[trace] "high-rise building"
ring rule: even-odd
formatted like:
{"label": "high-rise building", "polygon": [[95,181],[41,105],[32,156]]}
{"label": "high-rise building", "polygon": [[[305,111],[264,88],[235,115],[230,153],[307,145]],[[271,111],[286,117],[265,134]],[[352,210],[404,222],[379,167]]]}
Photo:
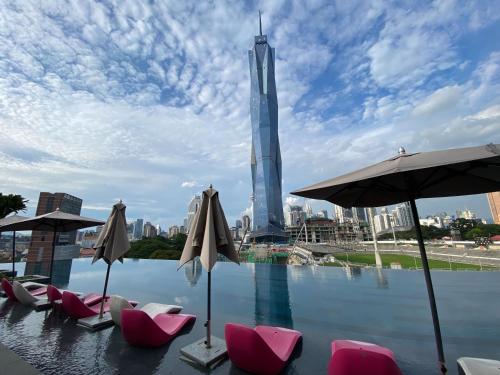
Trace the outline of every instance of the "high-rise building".
{"label": "high-rise building", "polygon": [[476,218],[476,214],[472,211],[468,209],[464,209],[466,210],[456,212],[458,218],[461,218],[471,220],[475,220]]}
{"label": "high-rise building", "polygon": [[352,209],[348,208],[346,208],[334,204],[333,206],[336,219],[338,223],[342,223],[351,222],[353,221],[353,214]]}
{"label": "high-rise building", "polygon": [[157,230],[155,226],[148,221],[144,226],[143,235],[144,237],[148,238],[152,238],[157,236]]}
{"label": "high-rise building", "polygon": [[323,218],[327,219],[328,218],[328,214],[326,209],[322,209],[324,210],[320,210],[317,214],[318,219],[319,218]]}
{"label": "high-rise building", "polygon": [[[30,246],[28,253],[26,269],[27,274],[32,274],[34,273],[48,275],[50,266],[50,262],[52,255],[52,243],[54,235],[52,231],[33,231],[32,234]],[[82,207],[82,201],[81,199],[66,193],[58,193],[40,192],[36,213],[36,216],[52,212],[58,209],[62,212],[79,215]],[[56,234],[55,249],[54,259],[57,261],[67,260],[71,261],[72,257],[79,257],[79,246],[75,246],[77,231],[61,232]],[[57,262],[54,262],[54,272],[57,272]]]}
{"label": "high-rise building", "polygon": [[304,210],[307,218],[311,218],[313,215],[313,211],[311,205],[308,203],[307,202],[304,206]]}
{"label": "high-rise building", "polygon": [[188,233],[190,229],[195,216],[197,212],[201,205],[201,196],[197,195],[195,195],[191,200],[189,203],[188,207],[187,224],[187,231]]}
{"label": "high-rise building", "polygon": [[242,217],[242,221],[243,229],[250,229],[251,224],[251,220],[249,216],[247,215],[243,215]]}
{"label": "high-rise building", "polygon": [[352,210],[353,217],[353,221],[358,224],[361,223],[365,223],[367,222],[367,218],[365,208],[359,207],[353,207]]}
{"label": "high-rise building", "polygon": [[134,238],[137,239],[141,239],[143,235],[143,227],[144,227],[143,223],[143,219],[138,219],[135,221],[134,230]]}
{"label": "high-rise building", "polygon": [[289,211],[287,213],[287,219],[286,217],[287,226],[302,226],[306,219],[306,214],[303,210],[302,206],[295,205],[289,207]]}
{"label": "high-rise building", "polygon": [[172,237],[180,233],[180,230],[178,226],[176,225],[172,225],[174,226],[169,227],[169,231],[168,233],[169,237]]}
{"label": "high-rise building", "polygon": [[243,226],[242,221],[239,219],[237,219],[235,223],[235,227],[238,228],[242,228]]}
{"label": "high-rise building", "polygon": [[275,50],[267,43],[267,35],[263,35],[260,28],[260,35],[255,36],[254,45],[249,52],[249,58],[251,85],[250,106],[252,133],[251,164],[253,200],[253,211],[252,236],[257,241],[262,242],[271,240],[278,241],[286,239],[286,234],[283,230],[285,224],[282,199],[282,172],[280,147],[278,135],[278,107],[275,78]]}
{"label": "high-rise building", "polygon": [[410,228],[414,226],[414,221],[412,216],[411,209],[409,202],[404,202],[402,203],[397,205],[395,209],[397,214],[395,218],[395,222],[401,227],[405,227]]}
{"label": "high-rise building", "polygon": [[487,194],[488,201],[492,217],[495,224],[500,224],[500,192],[492,192]]}

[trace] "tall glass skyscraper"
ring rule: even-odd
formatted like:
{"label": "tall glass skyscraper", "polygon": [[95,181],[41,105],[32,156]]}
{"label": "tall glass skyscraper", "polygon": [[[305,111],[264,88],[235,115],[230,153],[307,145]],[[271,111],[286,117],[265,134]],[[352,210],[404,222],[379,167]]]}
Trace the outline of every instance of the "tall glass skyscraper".
{"label": "tall glass skyscraper", "polygon": [[253,210],[252,237],[257,241],[281,241],[285,239],[286,235],[283,230],[284,226],[284,219],[282,199],[282,172],[280,148],[278,134],[278,108],[275,79],[275,50],[268,45],[266,35],[262,35],[262,30],[260,26],[260,35],[255,36],[254,46],[249,52],[249,57],[251,84],[250,110],[251,114],[252,134],[251,166],[253,190]]}

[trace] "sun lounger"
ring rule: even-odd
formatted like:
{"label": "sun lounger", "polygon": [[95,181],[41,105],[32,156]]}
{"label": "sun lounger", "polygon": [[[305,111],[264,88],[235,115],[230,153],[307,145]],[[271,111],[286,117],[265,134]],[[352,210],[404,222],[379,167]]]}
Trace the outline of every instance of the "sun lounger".
{"label": "sun lounger", "polygon": [[[46,285],[32,282],[25,282],[27,283],[22,283],[23,287],[27,289],[32,296],[40,296],[46,293]],[[13,285],[4,277],[1,281],[2,287],[8,298],[13,301],[18,301],[18,300],[14,293],[13,289]]]}
{"label": "sun lounger", "polygon": [[[120,326],[121,324],[121,313],[123,309],[133,309],[134,307],[123,297],[116,295],[111,296],[110,309],[110,313],[112,318],[115,325]],[[174,305],[170,305],[155,303],[149,303],[140,309],[145,312],[152,318],[161,313],[171,313],[171,314],[180,312],[182,310],[182,306]]]}
{"label": "sun lounger", "polygon": [[348,340],[334,340],[331,345],[332,355],[328,368],[328,375],[363,375],[367,374],[376,375],[402,375],[400,370],[395,361],[393,352],[386,348],[373,344],[364,342]]}
{"label": "sun lounger", "polygon": [[127,342],[132,345],[148,347],[157,347],[165,344],[174,338],[186,324],[195,320],[197,318],[193,315],[183,314],[174,314],[160,313],[152,317],[144,311],[137,309],[123,309],[121,316],[121,327],[122,333]]}
{"label": "sun lounger", "polygon": [[[95,294],[88,295],[85,303],[85,296],[83,300],[75,294],[65,290],[62,294],[62,305],[65,312],[73,318],[78,319],[90,317],[99,314],[101,305],[102,297]],[[103,311],[105,312],[109,312],[110,306],[110,298],[106,296]],[[134,301],[130,301],[131,304],[135,306],[138,303]]]}
{"label": "sun lounger", "polygon": [[459,375],[496,375],[500,374],[500,361],[488,359],[468,357],[462,357],[457,360],[458,370]]}
{"label": "sun lounger", "polygon": [[232,323],[225,324],[225,338],[229,357],[236,366],[250,373],[268,375],[278,374],[284,368],[302,334],[299,331],[277,327],[265,326],[258,326],[253,329],[244,325]]}
{"label": "sun lounger", "polygon": [[25,288],[22,284],[15,280],[12,285],[12,290],[17,300],[24,305],[35,306],[38,301],[47,302],[47,294],[42,294],[34,295],[30,293],[30,291]]}
{"label": "sun lounger", "polygon": [[[49,302],[54,303],[62,303],[62,293],[66,290],[61,290],[54,286],[50,284],[47,287],[47,297]],[[82,296],[82,293],[78,292],[70,292],[76,295],[87,305],[92,305],[101,301],[103,295],[99,294],[93,293]]]}

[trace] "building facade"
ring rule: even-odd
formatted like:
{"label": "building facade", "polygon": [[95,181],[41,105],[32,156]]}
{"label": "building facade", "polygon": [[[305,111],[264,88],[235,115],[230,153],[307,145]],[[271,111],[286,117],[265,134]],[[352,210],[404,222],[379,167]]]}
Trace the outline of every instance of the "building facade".
{"label": "building facade", "polygon": [[197,195],[195,195],[191,200],[188,205],[188,206],[187,224],[186,229],[188,233],[190,229],[195,216],[202,203],[201,198],[201,196]]}
{"label": "building facade", "polygon": [[252,238],[259,242],[286,240],[286,235],[283,229],[285,224],[282,199],[282,167],[280,147],[278,135],[278,106],[275,79],[275,50],[267,43],[267,36],[261,34],[255,37],[253,47],[249,52],[249,58],[251,85],[250,106],[252,133],[251,164],[253,200]]}
{"label": "building facade", "polygon": [[134,239],[142,239],[143,233],[143,219],[138,219],[135,221],[134,228]]}
{"label": "building facade", "polygon": [[[52,231],[33,231],[27,258],[26,271],[27,274],[37,274],[48,275],[50,271],[50,262],[52,255],[52,245],[54,234]],[[82,204],[81,199],[66,193],[56,192],[58,193],[40,192],[36,213],[37,216],[52,212],[58,209],[63,212],[78,215],[80,215]],[[77,231],[70,232],[60,232],[56,234],[54,261],[54,276],[55,278],[59,268],[65,268],[67,263],[70,265],[73,258],[79,257],[79,246],[75,245],[76,241]]]}
{"label": "building facade", "polygon": [[487,194],[488,201],[492,217],[495,224],[500,224],[500,192],[493,192]]}

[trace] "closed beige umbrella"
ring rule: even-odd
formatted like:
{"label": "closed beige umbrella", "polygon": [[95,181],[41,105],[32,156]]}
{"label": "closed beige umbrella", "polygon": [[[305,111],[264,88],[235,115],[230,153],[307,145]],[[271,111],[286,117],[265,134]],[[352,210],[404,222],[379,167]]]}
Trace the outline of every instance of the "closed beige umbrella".
{"label": "closed beige umbrella", "polygon": [[215,264],[219,253],[225,256],[231,261],[239,264],[238,254],[236,252],[231,234],[219,200],[218,192],[211,187],[203,192],[202,201],[201,205],[195,216],[179,262],[179,268],[199,255],[202,266],[207,270],[208,280],[207,319],[206,325],[207,329],[207,334],[205,344],[207,349],[211,348],[211,329],[210,325],[211,317],[211,271]]}
{"label": "closed beige umbrella", "polygon": [[130,244],[128,238],[125,213],[126,207],[121,201],[113,206],[112,211],[100,233],[95,246],[96,252],[92,262],[93,263],[102,258],[107,264],[107,269],[99,318],[102,318],[105,298],[106,294],[111,264],[116,260],[123,262],[123,257],[130,248]]}

